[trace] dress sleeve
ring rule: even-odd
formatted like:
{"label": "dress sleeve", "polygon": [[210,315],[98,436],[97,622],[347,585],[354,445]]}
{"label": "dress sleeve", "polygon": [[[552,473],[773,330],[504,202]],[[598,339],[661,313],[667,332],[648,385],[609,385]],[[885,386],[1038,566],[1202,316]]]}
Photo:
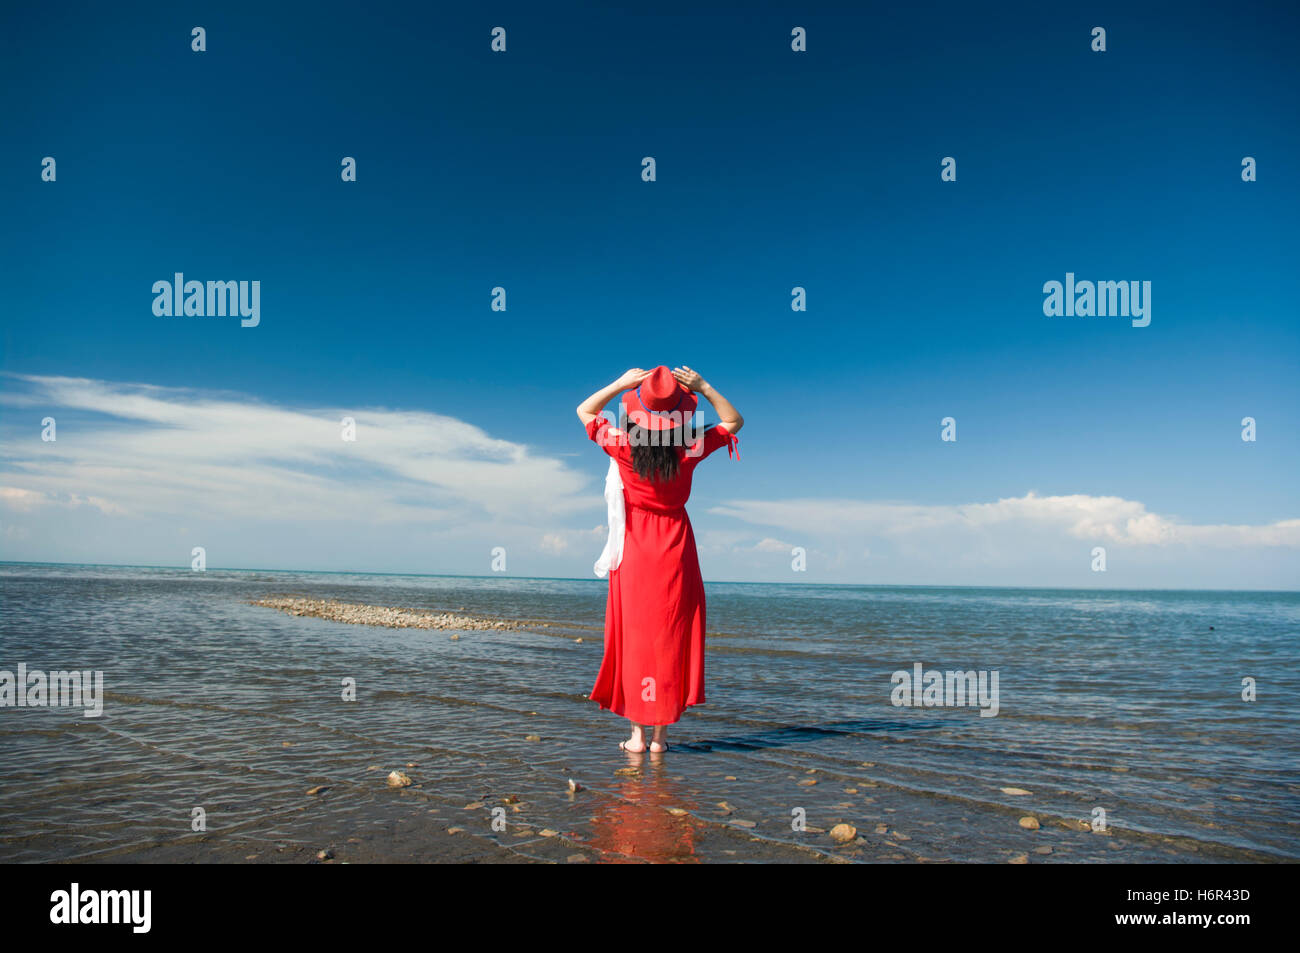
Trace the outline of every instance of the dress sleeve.
{"label": "dress sleeve", "polygon": [[602,415],[597,415],[593,420],[586,424],[586,430],[590,439],[597,443],[608,455],[615,457],[619,455],[619,448],[625,444],[625,435],[620,432],[611,435],[613,428],[608,418]]}
{"label": "dress sleeve", "polygon": [[723,446],[727,446],[729,456],[734,456],[739,461],[738,438],[720,424],[706,430],[702,438],[703,450],[697,454],[697,462],[705,458]]}

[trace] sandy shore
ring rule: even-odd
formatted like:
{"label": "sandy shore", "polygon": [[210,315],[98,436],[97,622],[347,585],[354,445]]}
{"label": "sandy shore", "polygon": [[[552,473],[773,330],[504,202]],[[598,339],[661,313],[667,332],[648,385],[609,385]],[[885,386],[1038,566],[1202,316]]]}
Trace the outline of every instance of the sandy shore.
{"label": "sandy shore", "polygon": [[255,600],[249,604],[280,610],[295,616],[305,616],[352,624],[385,626],[395,628],[411,628],[445,630],[520,630],[526,627],[522,622],[451,613],[371,605],[279,595]]}

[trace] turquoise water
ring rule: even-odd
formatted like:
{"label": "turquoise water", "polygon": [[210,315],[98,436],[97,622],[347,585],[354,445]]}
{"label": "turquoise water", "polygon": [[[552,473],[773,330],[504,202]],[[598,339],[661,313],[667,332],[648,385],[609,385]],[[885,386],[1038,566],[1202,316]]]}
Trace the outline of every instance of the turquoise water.
{"label": "turquoise water", "polygon": [[[186,840],[194,806],[205,808],[210,835],[309,843],[315,824],[363,826],[386,791],[382,774],[405,765],[425,798],[452,811],[483,802],[457,821],[495,839],[487,811],[507,794],[523,800],[526,820],[616,859],[713,859],[654,821],[669,804],[710,825],[744,821],[756,844],[798,845],[829,856],[836,848],[816,832],[791,830],[794,812],[821,830],[845,820],[893,859],[1001,861],[1029,851],[1036,862],[1300,859],[1300,665],[1300,593],[1160,592],[708,584],[707,705],[692,709],[672,731],[673,750],[651,770],[632,772],[617,745],[625,723],[586,700],[600,660],[605,582],[0,564],[0,670],[102,670],[106,689],[102,716],[53,707],[0,708],[0,861],[120,857],[151,844]],[[528,619],[528,631],[446,632],[365,627],[291,616],[247,602],[279,593]],[[998,673],[997,715],[981,718],[978,706],[902,707],[891,703],[891,674],[922,668]],[[329,818],[302,809],[305,787],[330,783]],[[1104,810],[1106,833],[1068,828]],[[1256,679],[1258,700],[1242,701],[1242,679]],[[356,679],[357,701],[340,699],[344,678]],[[1040,819],[1038,832],[1019,827],[1026,814]],[[588,790],[570,798],[570,776]]]}

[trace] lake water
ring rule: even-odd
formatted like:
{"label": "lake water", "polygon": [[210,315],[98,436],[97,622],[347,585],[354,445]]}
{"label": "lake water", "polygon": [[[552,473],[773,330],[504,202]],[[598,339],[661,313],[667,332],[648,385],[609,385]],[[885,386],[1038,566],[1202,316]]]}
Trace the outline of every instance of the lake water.
{"label": "lake water", "polygon": [[[160,844],[193,840],[192,811],[204,809],[209,842],[313,843],[361,829],[398,804],[444,828],[453,822],[486,840],[528,854],[542,827],[598,858],[616,860],[852,859],[1002,862],[1026,853],[1034,861],[1243,861],[1300,858],[1300,594],[708,584],[707,704],[690,710],[671,731],[667,756],[630,758],[616,748],[627,723],[585,699],[601,661],[605,582],[0,564],[0,670],[101,670],[105,693],[101,717],[59,707],[0,707],[0,861],[128,859]],[[528,631],[449,632],[358,626],[290,615],[248,604],[262,595],[287,594],[529,620]],[[997,715],[982,717],[978,706],[898,706],[891,701],[892,674],[922,670],[997,672]],[[838,848],[824,832],[840,821],[854,825],[864,841]],[[724,852],[697,834],[715,826],[745,833]],[[417,782],[399,793],[382,780],[395,767]],[[331,789],[304,808],[304,791],[322,783]],[[507,830],[492,830],[492,808],[505,807]],[[1242,700],[1244,678],[1256,680],[1257,700]],[[357,701],[340,698],[347,678],[356,679]]]}

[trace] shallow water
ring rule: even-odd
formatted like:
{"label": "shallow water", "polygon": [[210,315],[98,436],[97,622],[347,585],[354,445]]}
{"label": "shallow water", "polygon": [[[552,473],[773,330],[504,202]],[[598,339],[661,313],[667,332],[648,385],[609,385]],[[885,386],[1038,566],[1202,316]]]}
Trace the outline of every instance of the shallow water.
{"label": "shallow water", "polygon": [[[434,825],[452,824],[527,854],[541,827],[603,859],[686,860],[783,859],[782,851],[855,859],[1003,861],[1028,852],[1035,862],[1300,859],[1300,676],[1296,662],[1300,593],[1144,592],[709,584],[708,704],[691,710],[672,731],[673,750],[662,759],[628,758],[615,747],[625,723],[585,699],[600,661],[605,582],[0,564],[0,670],[103,670],[106,696],[102,717],[67,708],[0,708],[0,861],[121,858],[154,845],[192,840],[191,811],[204,808],[209,837],[306,845],[373,824],[401,797]],[[447,632],[366,627],[292,616],[246,603],[276,593],[532,620],[530,631]],[[891,704],[891,672],[930,669],[998,672],[997,717],[970,707],[899,707]],[[838,849],[824,833],[791,829],[801,810],[810,829],[851,822],[867,842]],[[749,835],[724,852],[698,831],[736,823]],[[417,782],[403,792],[388,791],[382,778],[395,767]],[[1067,828],[1103,809],[1108,833]],[[1240,698],[1245,676],[1258,680],[1258,701]],[[491,830],[493,807],[504,807],[509,828]],[[341,700],[344,678],[356,679],[357,702]],[[304,799],[307,787],[330,785],[324,796]],[[1041,821],[1037,832],[1018,825],[1027,814]],[[569,777],[586,789],[570,796]]]}

